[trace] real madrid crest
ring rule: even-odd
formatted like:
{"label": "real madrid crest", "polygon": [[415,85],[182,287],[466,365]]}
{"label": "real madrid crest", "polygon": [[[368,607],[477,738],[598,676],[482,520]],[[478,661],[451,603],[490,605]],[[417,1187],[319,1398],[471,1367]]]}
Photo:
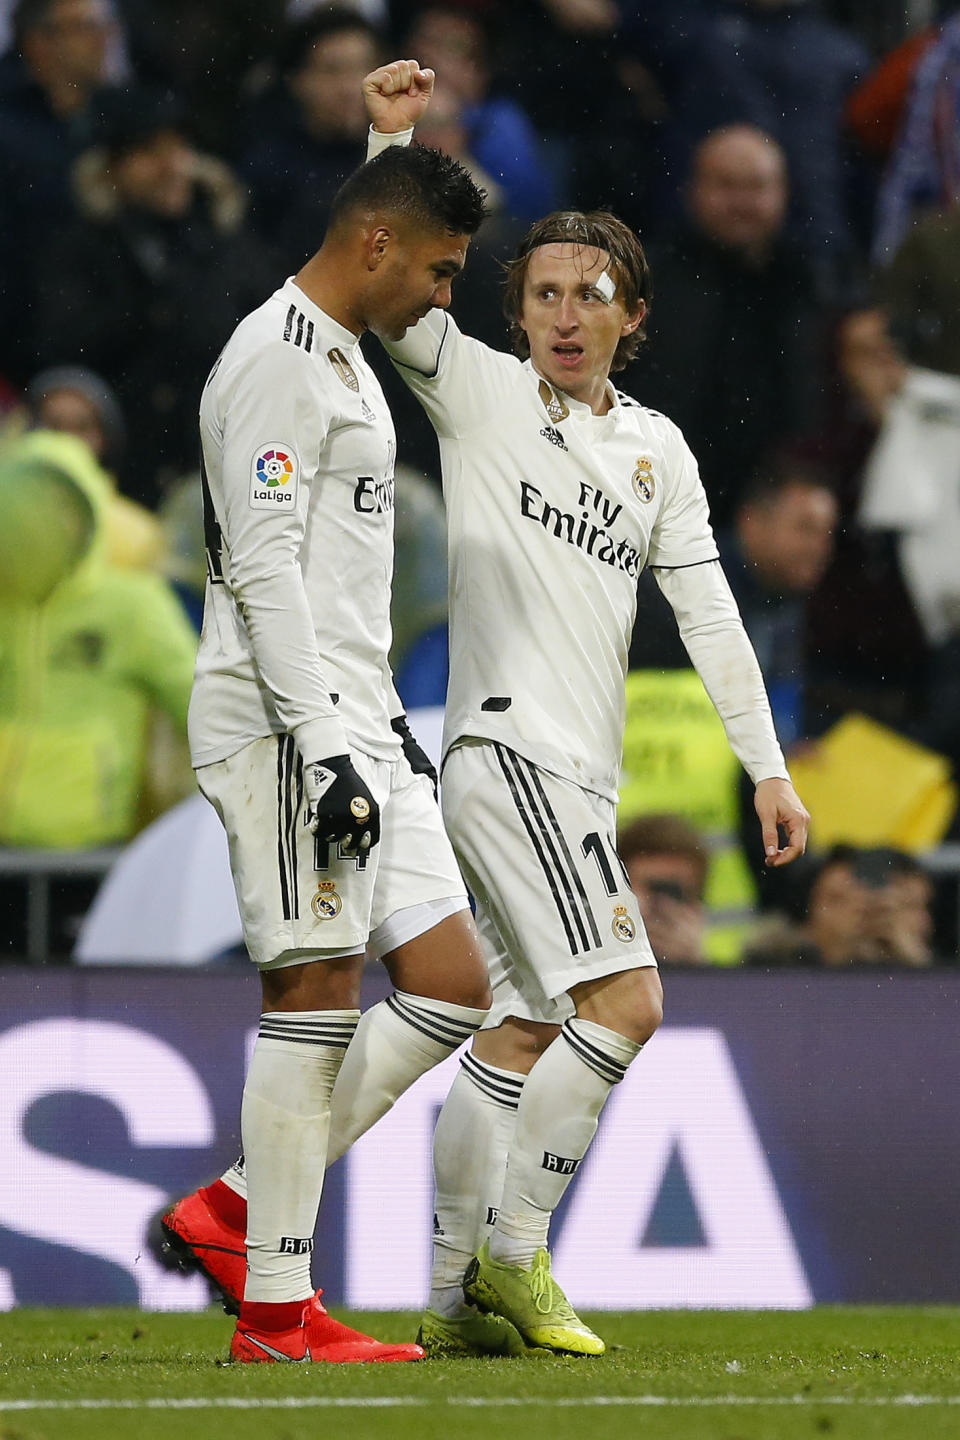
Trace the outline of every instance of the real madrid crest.
{"label": "real madrid crest", "polygon": [[318,889],[311,902],[312,911],[318,920],[332,920],[338,916],[342,908],[342,901],[336,890],[335,881],[318,881]]}
{"label": "real madrid crest", "polygon": [[639,457],[632,478],[632,485],[639,500],[644,503],[649,503],[654,497],[656,488],[654,476],[652,472],[652,461],[647,457]]}
{"label": "real madrid crest", "polygon": [[636,938],[636,927],[625,906],[619,905],[614,907],[614,917],[612,923],[612,930],[615,938],[625,943],[631,943]]}
{"label": "real madrid crest", "polygon": [[334,347],[328,353],[328,357],[339,378],[344,385],[355,393],[359,393],[359,381],[355,372],[341,351]]}
{"label": "real madrid crest", "polygon": [[565,403],[546,381],[541,379],[539,385],[539,395],[549,418],[554,423],[558,423],[569,417],[569,410]]}

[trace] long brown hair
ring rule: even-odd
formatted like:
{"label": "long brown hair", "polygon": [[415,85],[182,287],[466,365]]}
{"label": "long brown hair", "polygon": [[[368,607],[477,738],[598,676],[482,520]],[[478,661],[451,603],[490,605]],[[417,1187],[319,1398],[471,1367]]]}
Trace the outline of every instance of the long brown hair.
{"label": "long brown hair", "polygon": [[[609,211],[557,211],[536,222],[520,242],[515,256],[506,266],[504,308],[514,349],[524,359],[530,354],[527,337],[520,324],[525,278],[530,256],[534,250],[544,245],[563,243],[596,248],[608,252],[625,310],[632,314],[642,302],[648,307],[652,297],[651,275],[640,240],[630,228]],[[630,335],[621,337],[611,363],[611,372],[620,371],[632,360],[645,337],[642,322]]]}

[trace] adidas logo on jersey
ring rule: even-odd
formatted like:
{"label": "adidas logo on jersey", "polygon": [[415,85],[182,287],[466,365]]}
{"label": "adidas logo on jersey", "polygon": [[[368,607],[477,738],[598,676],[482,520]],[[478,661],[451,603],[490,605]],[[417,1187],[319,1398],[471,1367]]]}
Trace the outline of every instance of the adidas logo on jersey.
{"label": "adidas logo on jersey", "polygon": [[564,451],[568,451],[568,448],[560,431],[554,427],[547,425],[539,431],[540,435],[554,445]]}

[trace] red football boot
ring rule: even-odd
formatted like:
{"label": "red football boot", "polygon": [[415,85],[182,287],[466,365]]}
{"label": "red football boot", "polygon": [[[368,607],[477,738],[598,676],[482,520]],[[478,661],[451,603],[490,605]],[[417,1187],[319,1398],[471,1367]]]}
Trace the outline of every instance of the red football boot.
{"label": "red football boot", "polygon": [[[349,1363],[417,1361],[424,1358],[425,1351],[417,1344],[385,1344],[348,1327],[330,1316],[320,1301],[320,1289],[309,1300],[287,1304],[246,1303],[242,1306],[230,1350],[231,1359],[241,1363],[312,1362]],[[279,1323],[286,1328],[272,1328]]]}
{"label": "red football boot", "polygon": [[220,1294],[224,1308],[228,1314],[239,1315],[243,1298],[246,1276],[246,1202],[221,1181],[217,1181],[178,1200],[162,1217],[161,1224],[166,1249],[175,1256],[181,1268],[199,1270]]}

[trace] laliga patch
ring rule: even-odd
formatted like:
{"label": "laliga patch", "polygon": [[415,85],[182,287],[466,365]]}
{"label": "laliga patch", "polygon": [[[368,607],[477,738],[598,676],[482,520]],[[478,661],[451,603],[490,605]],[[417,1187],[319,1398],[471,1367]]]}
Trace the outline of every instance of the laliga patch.
{"label": "laliga patch", "polygon": [[278,512],[294,511],[298,496],[300,468],[298,456],[291,446],[281,442],[273,442],[261,447],[254,455],[251,464],[251,485],[249,499],[250,509]]}

